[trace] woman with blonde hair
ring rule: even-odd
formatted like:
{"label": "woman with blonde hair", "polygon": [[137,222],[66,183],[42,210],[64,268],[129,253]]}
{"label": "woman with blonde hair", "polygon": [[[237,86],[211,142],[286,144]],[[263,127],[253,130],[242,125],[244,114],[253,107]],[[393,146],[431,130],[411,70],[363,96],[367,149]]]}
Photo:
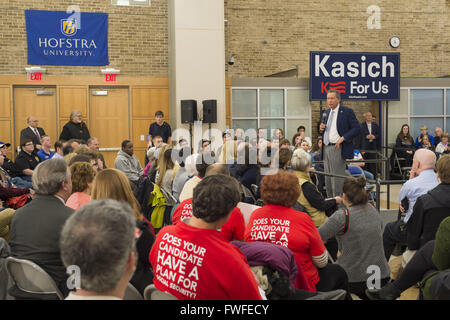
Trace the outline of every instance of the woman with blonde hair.
{"label": "woman with blonde hair", "polygon": [[171,192],[172,188],[172,183],[173,179],[172,176],[173,170],[175,166],[174,162],[172,160],[172,151],[173,147],[169,145],[165,145],[161,150],[159,155],[157,171],[156,180],[155,178],[156,183],[160,188],[164,188],[167,191]]}
{"label": "woman with blonde hair", "polygon": [[139,204],[133,194],[129,180],[124,173],[119,170],[113,168],[109,168],[103,170],[96,175],[92,188],[91,197],[92,200],[110,199],[127,202],[132,207],[136,221],[136,246],[138,254],[138,261],[136,270],[130,282],[143,294],[145,287],[153,282],[153,275],[148,258],[150,251],[155,239],[154,232],[152,226],[142,215]]}
{"label": "woman with blonde hair", "polygon": [[91,199],[90,195],[95,174],[94,170],[91,164],[86,162],[75,162],[69,167],[71,172],[72,188],[72,193],[65,205],[75,210],[77,210],[83,205],[89,202]]}
{"label": "woman with blonde hair", "polygon": [[91,200],[110,199],[127,202],[133,209],[136,220],[143,220],[143,216],[138,202],[133,194],[129,180],[123,172],[114,168],[108,168],[97,174],[94,180],[91,193]]}

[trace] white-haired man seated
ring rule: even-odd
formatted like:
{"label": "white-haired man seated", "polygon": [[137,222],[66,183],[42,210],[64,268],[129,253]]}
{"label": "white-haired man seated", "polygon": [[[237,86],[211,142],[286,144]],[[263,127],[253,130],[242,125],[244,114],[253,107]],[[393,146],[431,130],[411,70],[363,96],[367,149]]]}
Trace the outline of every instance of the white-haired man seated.
{"label": "white-haired man seated", "polygon": [[[135,270],[135,262],[137,258],[135,252],[135,220],[133,211],[128,204],[109,199],[92,201],[82,207],[67,220],[62,231],[60,240],[61,254],[62,261],[67,268],[74,266],[70,270],[78,270],[79,279],[76,291],[70,293],[66,300],[116,300],[123,299],[127,286]],[[77,285],[76,272],[68,280],[68,286]]]}

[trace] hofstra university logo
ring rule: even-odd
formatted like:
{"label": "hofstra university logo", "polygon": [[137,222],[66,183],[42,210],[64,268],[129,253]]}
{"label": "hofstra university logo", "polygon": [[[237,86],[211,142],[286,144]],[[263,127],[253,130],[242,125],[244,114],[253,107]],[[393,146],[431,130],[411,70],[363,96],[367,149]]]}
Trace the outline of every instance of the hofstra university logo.
{"label": "hofstra university logo", "polygon": [[44,56],[72,56],[76,57],[81,56],[95,56],[94,50],[97,49],[97,45],[94,39],[79,38],[71,37],[77,34],[78,27],[78,23],[77,19],[71,18],[60,19],[60,23],[61,33],[71,38],[64,37],[56,38],[39,37],[38,42],[39,48],[42,48]]}
{"label": "hofstra university logo", "polygon": [[77,27],[76,29],[77,24],[75,19],[61,19],[60,23],[61,25],[61,33],[67,36],[74,36],[77,32]]}

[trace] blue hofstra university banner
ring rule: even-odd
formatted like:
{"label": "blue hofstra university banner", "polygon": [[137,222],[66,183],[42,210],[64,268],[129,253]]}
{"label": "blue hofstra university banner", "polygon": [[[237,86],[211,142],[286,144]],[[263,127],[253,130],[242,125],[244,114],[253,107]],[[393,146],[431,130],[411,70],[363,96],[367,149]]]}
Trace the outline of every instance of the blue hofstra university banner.
{"label": "blue hofstra university banner", "polygon": [[102,66],[109,65],[108,50],[108,15],[105,13],[78,13],[74,14],[56,11],[25,10],[26,25],[28,49],[28,64],[43,65]]}
{"label": "blue hofstra university banner", "polygon": [[400,53],[338,52],[310,52],[310,100],[326,100],[328,90],[333,89],[340,91],[342,99],[351,100],[400,100]]}

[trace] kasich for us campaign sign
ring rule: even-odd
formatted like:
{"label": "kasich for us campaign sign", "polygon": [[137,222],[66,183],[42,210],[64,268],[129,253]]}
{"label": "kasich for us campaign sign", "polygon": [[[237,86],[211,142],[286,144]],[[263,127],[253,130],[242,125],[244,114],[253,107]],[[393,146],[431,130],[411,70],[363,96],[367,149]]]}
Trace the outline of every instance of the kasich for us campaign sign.
{"label": "kasich for us campaign sign", "polygon": [[72,14],[64,12],[54,11],[30,10],[25,10],[28,51],[28,64],[43,65],[65,65],[102,66],[109,65],[108,50],[108,15],[105,13],[81,13]]}
{"label": "kasich for us campaign sign", "polygon": [[352,100],[400,100],[400,53],[336,52],[310,52],[310,100],[326,100],[328,90],[333,89],[338,90],[341,94],[341,99]]}

